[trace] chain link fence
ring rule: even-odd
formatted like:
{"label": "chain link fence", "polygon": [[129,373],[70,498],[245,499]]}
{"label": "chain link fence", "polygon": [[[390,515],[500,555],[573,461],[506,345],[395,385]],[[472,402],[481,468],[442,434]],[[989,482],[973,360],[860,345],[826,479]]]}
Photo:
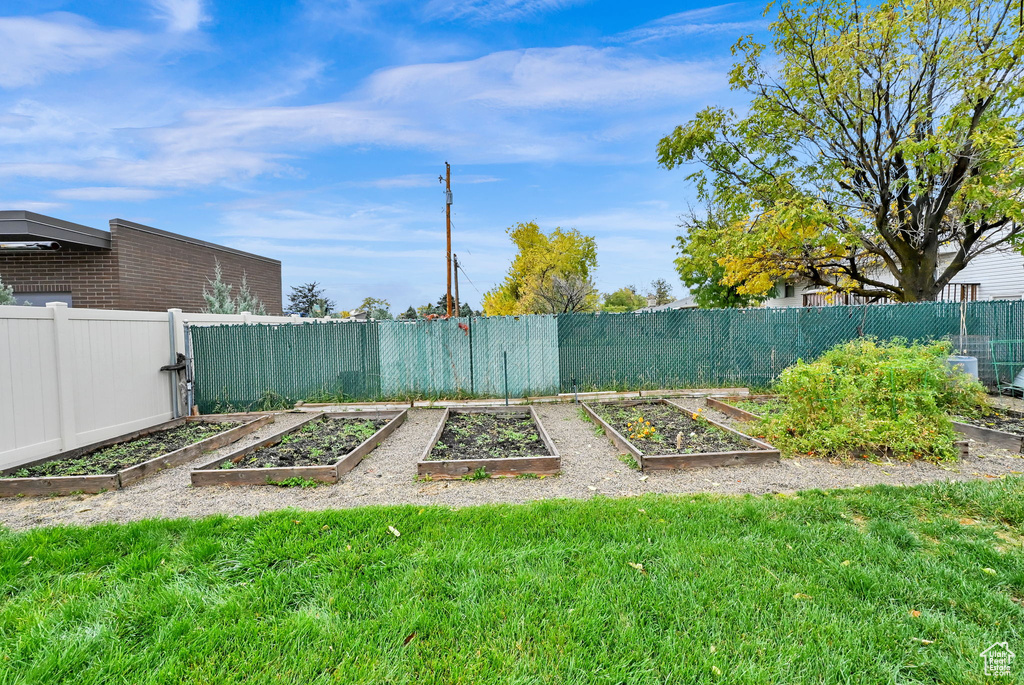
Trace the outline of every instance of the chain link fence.
{"label": "chain link fence", "polygon": [[782,370],[801,359],[810,360],[838,343],[861,336],[915,340],[947,338],[966,354],[978,357],[982,381],[992,386],[994,379],[990,341],[1024,339],[1024,301],[989,301],[965,303],[935,302],[927,303],[776,309],[685,310],[620,314],[536,315],[405,322],[397,321],[263,325],[190,326],[198,405],[203,412],[229,408],[240,409],[299,400],[326,401],[456,397],[540,396],[560,392],[679,387],[769,386]]}

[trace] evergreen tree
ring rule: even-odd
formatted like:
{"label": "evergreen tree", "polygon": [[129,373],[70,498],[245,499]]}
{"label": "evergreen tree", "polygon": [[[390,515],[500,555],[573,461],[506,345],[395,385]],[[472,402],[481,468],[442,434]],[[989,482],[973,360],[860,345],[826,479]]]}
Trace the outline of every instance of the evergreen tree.
{"label": "evergreen tree", "polygon": [[4,285],[2,279],[0,279],[0,305],[16,305],[16,300],[13,294],[13,287]]}
{"label": "evergreen tree", "polygon": [[208,283],[212,291],[208,291],[205,285],[203,291],[203,298],[207,302],[203,312],[215,314],[236,314],[235,303],[231,295],[232,287],[224,282],[222,276],[222,270],[219,261],[215,261],[214,279],[207,277]]}
{"label": "evergreen tree", "polygon": [[210,291],[204,286],[203,295],[206,305],[203,312],[218,314],[238,314],[242,312],[247,312],[258,315],[266,315],[265,305],[250,291],[245,273],[243,274],[237,298],[231,296],[233,286],[224,282],[220,262],[215,260],[214,279],[207,278]]}
{"label": "evergreen tree", "polygon": [[243,271],[243,274],[236,302],[236,309],[240,312],[246,311],[256,315],[266,315],[266,310],[264,304],[249,290],[246,275]]}
{"label": "evergreen tree", "polygon": [[314,307],[321,304],[324,311],[331,311],[334,307],[334,303],[325,296],[325,290],[315,281],[297,286],[293,286],[289,295],[289,303],[288,307],[290,312],[304,316],[311,316]]}

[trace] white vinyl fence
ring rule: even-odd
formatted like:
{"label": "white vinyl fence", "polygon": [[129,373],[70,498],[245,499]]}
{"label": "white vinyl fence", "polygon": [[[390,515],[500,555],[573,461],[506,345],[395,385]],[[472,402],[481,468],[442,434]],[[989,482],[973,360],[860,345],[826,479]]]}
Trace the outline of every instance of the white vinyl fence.
{"label": "white vinyl fence", "polygon": [[300,323],[299,317],[267,317],[247,315],[182,314],[180,310],[157,312],[75,309],[63,303],[50,303],[46,307],[0,306],[0,471],[164,422],[186,413],[177,393],[177,373],[159,370],[161,366],[175,363],[177,352],[184,352],[184,323]]}

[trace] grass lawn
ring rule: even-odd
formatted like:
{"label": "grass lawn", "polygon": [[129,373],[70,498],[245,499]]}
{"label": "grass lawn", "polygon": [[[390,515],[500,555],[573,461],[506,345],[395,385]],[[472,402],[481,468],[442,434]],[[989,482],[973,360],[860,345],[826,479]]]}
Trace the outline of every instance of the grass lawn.
{"label": "grass lawn", "polygon": [[656,496],[620,500],[558,501],[461,509],[395,507],[312,513],[291,511],[252,518],[213,518],[0,533],[0,683],[606,683],[963,683],[1008,682],[984,677],[979,653],[998,640],[1019,654],[1013,675],[1024,680],[1024,550],[1024,479],[760,497]]}

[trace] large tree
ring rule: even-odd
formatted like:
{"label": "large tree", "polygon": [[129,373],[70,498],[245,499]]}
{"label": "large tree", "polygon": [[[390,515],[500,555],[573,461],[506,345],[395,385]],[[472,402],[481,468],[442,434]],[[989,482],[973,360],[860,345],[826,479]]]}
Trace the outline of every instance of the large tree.
{"label": "large tree", "polygon": [[521,223],[507,229],[510,238],[517,249],[517,253],[502,284],[484,294],[483,309],[487,315],[510,315],[536,313],[560,313],[596,310],[598,295],[592,283],[591,273],[597,264],[595,239],[574,229],[564,230],[556,227],[550,234],[543,233],[535,222]]}
{"label": "large tree", "polygon": [[1019,0],[900,0],[864,5],[841,0],[783,2],[771,27],[773,52],[746,36],[733,49],[740,59],[731,72],[732,87],[750,94],[743,116],[722,107],[709,107],[658,143],[659,162],[668,168],[691,162],[699,165],[691,175],[700,196],[720,208],[719,229],[690,237],[684,247],[692,253],[717,253],[723,283],[748,296],[768,293],[778,279],[798,276],[820,286],[872,298],[917,301],[934,299],[972,259],[989,250],[1019,248],[1024,218],[1024,67],[1024,31],[1018,24]]}
{"label": "large tree", "polygon": [[680,226],[686,232],[677,238],[678,256],[674,262],[682,283],[688,288],[699,308],[726,308],[755,306],[767,299],[767,294],[742,294],[736,285],[723,282],[727,272],[720,262],[724,256],[721,250],[723,246],[717,239],[725,227],[720,219],[722,212],[710,207],[703,216],[692,210]]}

